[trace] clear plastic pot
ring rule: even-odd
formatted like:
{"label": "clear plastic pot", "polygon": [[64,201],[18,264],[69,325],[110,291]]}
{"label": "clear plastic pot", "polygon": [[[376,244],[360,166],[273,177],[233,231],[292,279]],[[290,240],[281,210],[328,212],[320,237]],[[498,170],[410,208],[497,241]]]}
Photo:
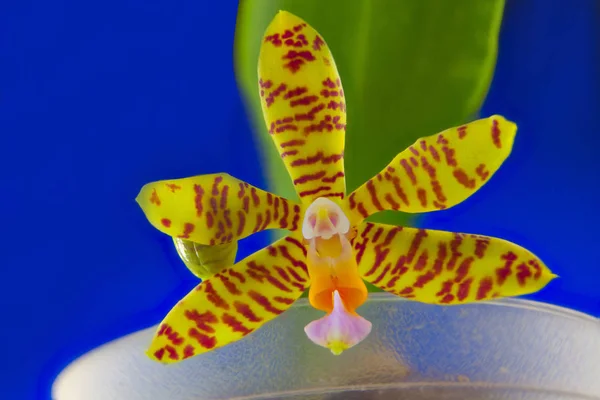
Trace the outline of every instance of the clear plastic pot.
{"label": "clear plastic pot", "polygon": [[298,302],[288,311],[242,341],[174,365],[161,365],[150,360],[143,354],[156,327],[132,334],[102,346],[75,361],[60,374],[52,388],[55,400],[172,400],[235,399],[504,399],[600,399],[600,320],[586,315],[546,304],[514,299],[460,306],[434,306],[407,301],[385,294],[371,294],[370,299],[358,311],[373,324],[373,332],[363,343],[337,357],[309,341],[303,331],[304,325],[322,315],[303,300]]}

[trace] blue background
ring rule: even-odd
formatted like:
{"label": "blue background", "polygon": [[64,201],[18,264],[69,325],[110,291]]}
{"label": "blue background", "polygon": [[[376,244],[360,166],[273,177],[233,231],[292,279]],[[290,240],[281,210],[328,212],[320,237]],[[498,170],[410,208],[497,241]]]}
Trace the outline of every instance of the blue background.
{"label": "blue background", "polygon": [[[3,3],[0,24],[0,134],[1,268],[3,285],[0,295],[2,357],[4,366],[0,381],[0,399],[47,399],[53,378],[71,359],[108,340],[158,322],[171,306],[197,282],[174,255],[170,240],[151,228],[133,200],[143,183],[163,178],[224,171],[259,186],[265,187],[249,125],[234,81],[232,51],[237,3],[232,1],[206,2],[172,2],[164,0],[86,2],[59,0]],[[598,121],[594,118],[600,112],[600,3],[595,0],[509,0],[505,9],[497,71],[481,115],[503,114],[519,123],[520,131],[511,157],[490,183],[464,204],[443,213],[432,214],[422,219],[423,226],[506,237],[533,250],[561,276],[533,298],[600,315],[600,263],[596,251],[599,201]],[[241,242],[240,252],[244,255],[267,243],[265,234]]]}

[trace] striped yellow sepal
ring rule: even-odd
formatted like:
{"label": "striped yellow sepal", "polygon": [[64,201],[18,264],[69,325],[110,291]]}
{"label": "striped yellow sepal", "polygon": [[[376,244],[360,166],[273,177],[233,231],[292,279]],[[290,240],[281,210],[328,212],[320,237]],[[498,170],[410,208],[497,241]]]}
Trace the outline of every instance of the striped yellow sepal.
{"label": "striped yellow sepal", "polygon": [[342,84],[332,55],[321,35],[303,20],[285,11],[280,11],[268,27],[261,46],[258,65],[259,91],[263,113],[267,128],[303,202],[309,202],[318,197],[344,198],[345,194],[345,182],[343,158],[346,123],[346,108]]}
{"label": "striped yellow sepal", "polygon": [[249,334],[290,307],[309,285],[307,270],[304,260],[307,251],[300,241],[291,236],[282,239],[244,259],[232,267],[223,270],[200,284],[181,300],[168,314],[160,325],[147,352],[149,358],[166,363],[174,363],[199,354],[221,347],[238,340]]}
{"label": "striped yellow sepal", "polygon": [[420,139],[393,159],[385,169],[354,191],[348,198],[353,221],[359,221],[379,211],[386,210],[399,210],[410,213],[418,213],[446,209],[462,202],[486,183],[510,154],[517,128],[515,124],[497,115],[478,120],[462,126],[446,130],[438,134]]}
{"label": "striped yellow sepal", "polygon": [[386,291],[421,302],[439,304],[458,304],[486,300],[494,298],[524,295],[538,291],[548,284],[556,276],[531,252],[513,243],[500,239],[477,235],[411,228],[371,223],[362,223],[353,244],[361,276],[367,281]]}
{"label": "striped yellow sepal", "polygon": [[200,244],[213,245],[228,243],[266,229],[286,229],[292,231],[299,229],[301,206],[271,193],[266,192],[226,174],[220,173],[179,179],[159,181],[147,184],[142,188],[136,199],[151,224],[160,231],[174,237],[189,240]]}

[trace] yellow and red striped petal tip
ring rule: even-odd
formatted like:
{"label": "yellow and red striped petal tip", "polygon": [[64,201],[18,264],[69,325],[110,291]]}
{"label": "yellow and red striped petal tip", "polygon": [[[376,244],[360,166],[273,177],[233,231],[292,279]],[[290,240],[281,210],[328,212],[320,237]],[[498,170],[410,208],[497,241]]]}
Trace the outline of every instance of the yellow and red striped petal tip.
{"label": "yellow and red striped petal tip", "polygon": [[306,250],[303,244],[291,235],[279,240],[247,257],[229,268],[223,269],[198,285],[176,304],[163,320],[152,340],[147,353],[150,358],[161,363],[175,363],[229,344],[243,338],[288,309],[302,294],[310,284],[305,260]]}
{"label": "yellow and red striped petal tip", "polygon": [[487,183],[510,154],[517,130],[516,124],[499,115],[492,116],[449,129],[437,134],[422,138],[397,155],[388,166],[349,195],[350,216],[353,221],[358,222],[377,212],[388,210],[398,210],[410,213],[419,213],[435,211],[449,208],[461,203]]}
{"label": "yellow and red striped petal tip", "polygon": [[224,173],[217,173],[178,179],[158,181],[144,185],[136,198],[147,219],[156,229],[170,236],[206,245],[217,245],[229,243],[266,229],[286,229],[292,231],[297,230],[301,211],[300,205],[281,197],[262,190]]}
{"label": "yellow and red striped petal tip", "polygon": [[354,246],[360,274],[363,279],[388,292],[420,302],[436,304],[459,304],[482,301],[504,297],[514,297],[534,293],[545,287],[549,282],[557,277],[539,258],[526,249],[502,239],[478,235],[401,227],[372,223],[363,223],[360,227]]}
{"label": "yellow and red striped petal tip", "polygon": [[327,45],[318,32],[300,18],[288,12],[280,11],[267,28],[261,46],[258,65],[258,89],[266,127],[293,181],[296,191],[305,204],[319,197],[344,198],[346,190],[343,159],[346,124],[346,102],[342,85],[333,57]]}

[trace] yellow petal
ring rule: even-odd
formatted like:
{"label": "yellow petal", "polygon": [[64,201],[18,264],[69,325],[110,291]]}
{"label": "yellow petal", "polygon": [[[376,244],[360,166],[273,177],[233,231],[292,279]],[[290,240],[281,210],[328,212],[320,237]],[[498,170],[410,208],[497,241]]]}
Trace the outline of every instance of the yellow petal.
{"label": "yellow petal", "polygon": [[258,68],[259,82],[259,91],[264,118],[269,132],[294,183],[297,192],[303,201],[309,202],[318,197],[344,198],[345,192],[345,183],[343,158],[346,123],[346,108],[342,85],[333,57],[321,35],[303,20],[285,11],[280,11],[268,27],[260,51]]}
{"label": "yellow petal", "polygon": [[515,124],[497,115],[485,119],[481,119],[459,127],[449,129],[438,134],[420,139],[395,157],[387,167],[360,187],[348,197],[349,205],[354,221],[359,221],[381,210],[399,210],[410,213],[434,211],[451,207],[462,202],[486,183],[510,154],[517,128]]}
{"label": "yellow petal", "polygon": [[240,239],[259,231],[279,228],[294,231],[300,228],[300,206],[283,198],[261,190],[226,174],[211,174],[186,178],[160,181],[147,184],[142,188],[136,199],[151,224],[160,231],[174,237],[185,239],[198,243],[211,245],[228,243],[236,239]]}
{"label": "yellow petal", "polygon": [[147,353],[150,358],[166,363],[173,363],[226,345],[242,338],[285,311],[303,292],[309,284],[305,265],[303,261],[306,251],[302,243],[293,237],[286,237],[255,253],[230,268],[223,270],[199,285],[180,301],[168,314],[162,322],[152,341]]}
{"label": "yellow petal", "polygon": [[391,226],[383,224],[363,223],[359,228],[357,236],[354,241],[355,252],[361,276],[367,281],[391,293],[425,303],[444,304],[455,304],[472,302],[501,297],[517,296],[532,293],[540,290],[556,277],[535,255],[520,246],[504,240],[485,236]]}
{"label": "yellow petal", "polygon": [[189,270],[200,279],[205,280],[224,269],[234,264],[237,250],[237,241],[233,241],[228,243],[213,246],[196,243],[188,240],[177,238],[173,238],[174,245],[180,257]]}

